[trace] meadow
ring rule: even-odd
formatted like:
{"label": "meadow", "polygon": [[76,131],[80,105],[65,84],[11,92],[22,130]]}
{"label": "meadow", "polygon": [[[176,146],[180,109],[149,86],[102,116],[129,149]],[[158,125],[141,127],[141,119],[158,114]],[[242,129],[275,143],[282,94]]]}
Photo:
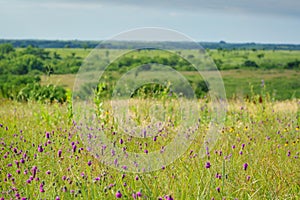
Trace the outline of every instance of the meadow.
{"label": "meadow", "polygon": [[[111,69],[107,71],[104,85],[98,84],[91,98],[93,102],[79,101],[90,108],[96,114],[87,119],[84,110],[77,109],[72,93],[77,71],[83,59],[90,53],[90,49],[40,49],[31,47],[13,49],[9,46],[8,51],[0,55],[0,88],[2,93],[0,99],[0,199],[168,199],[254,199],[300,199],[300,193],[300,90],[299,79],[300,75],[298,59],[300,55],[300,51],[244,50],[207,50],[217,65],[224,83],[228,103],[225,107],[226,115],[220,124],[215,122],[216,111],[213,106],[213,98],[202,87],[201,96],[194,102],[188,98],[183,100],[198,112],[193,125],[185,130],[186,137],[192,137],[191,144],[183,146],[184,152],[175,159],[169,154],[161,160],[145,163],[143,159],[155,152],[163,153],[171,142],[177,138],[179,127],[186,119],[185,113],[182,114],[177,99],[168,88],[151,87],[143,88],[130,98],[130,116],[136,125],[147,124],[153,119],[148,115],[153,114],[164,123],[158,126],[153,135],[146,137],[146,131],[143,137],[135,137],[122,128],[115,117],[123,114],[113,112],[110,98],[105,94],[110,92],[109,87],[122,76],[122,72],[142,63],[144,59],[131,59],[135,55],[128,55],[122,60],[116,60]],[[171,62],[166,54],[159,52],[153,52],[152,57],[167,63],[172,63],[192,84],[199,80],[199,74],[189,68],[184,61],[171,58]],[[148,167],[172,158],[170,164],[162,165],[157,169],[148,171],[144,168],[135,172],[128,166],[118,164],[126,161],[131,152],[140,154],[140,165]],[[112,144],[113,148],[103,145],[99,139],[87,146],[89,141],[98,131],[108,138]],[[100,50],[105,63],[124,50],[108,50]],[[215,142],[212,146],[206,146],[205,141],[215,123],[217,127],[213,138]],[[181,50],[180,54],[192,59],[200,52],[192,50]],[[152,69],[139,73],[136,77],[145,78],[146,73],[154,74],[158,72]],[[164,108],[164,112],[159,113],[151,112],[158,108]],[[212,72],[203,70],[204,75],[209,77]],[[16,94],[8,96],[3,95],[18,90]],[[103,162],[104,157],[114,164]],[[141,51],[142,58],[149,52]],[[201,86],[202,78],[195,86]],[[148,94],[152,88],[155,95]],[[15,78],[20,78],[20,82],[14,82]],[[100,147],[101,153],[94,153]],[[174,149],[174,154],[178,153],[178,149]],[[114,152],[115,147],[121,152]],[[24,65],[25,60],[30,67]],[[138,163],[132,164],[138,168]]]}
{"label": "meadow", "polygon": [[[212,149],[208,149],[203,157],[200,153],[203,148],[203,138],[209,127],[211,109],[207,101],[199,100],[199,105],[204,108],[200,116],[199,134],[185,153],[168,166],[163,166],[158,170],[146,173],[132,173],[125,170],[120,171],[102,163],[90,154],[80,137],[77,124],[71,120],[68,104],[43,104],[35,102],[25,103],[7,100],[2,100],[0,113],[1,119],[0,129],[1,147],[1,182],[0,186],[2,199],[118,199],[254,199],[299,199],[300,190],[299,151],[300,147],[299,126],[299,100],[292,100],[281,102],[268,102],[230,101],[224,126],[219,130],[217,143]],[[104,110],[106,120],[102,125],[107,128],[106,133],[121,148],[134,149],[143,153],[147,149],[151,150],[159,149],[173,137],[169,131],[172,125],[168,124],[153,138],[146,140],[132,140],[116,130],[116,124],[111,127],[109,123],[113,116]]]}

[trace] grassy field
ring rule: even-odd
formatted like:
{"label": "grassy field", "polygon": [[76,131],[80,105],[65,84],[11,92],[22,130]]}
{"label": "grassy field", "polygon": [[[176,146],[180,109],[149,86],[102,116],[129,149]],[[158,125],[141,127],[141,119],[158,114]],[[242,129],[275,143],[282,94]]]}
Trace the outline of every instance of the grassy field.
{"label": "grassy field", "polygon": [[[0,98],[0,199],[134,199],[200,199],[289,199],[296,200],[300,198],[300,91],[300,70],[288,70],[283,68],[287,63],[300,57],[300,51],[269,51],[235,50],[231,51],[209,50],[209,54],[227,69],[220,71],[228,100],[224,124],[215,119],[219,116],[210,97],[205,97],[194,102],[190,100],[177,101],[167,93],[156,99],[135,97],[130,100],[128,113],[112,110],[111,101],[99,98],[92,99],[97,103],[82,102],[78,99],[72,104],[69,92],[66,103],[50,103],[28,99],[26,103]],[[41,76],[41,85],[53,84],[62,86],[72,92],[76,74],[53,74]],[[71,56],[85,58],[91,49],[48,49],[52,54],[56,51],[63,59]],[[251,60],[260,65],[280,65],[276,69],[234,68],[242,65],[247,60]],[[174,148],[164,157],[157,156],[149,162],[143,158],[167,151],[169,146],[175,139],[184,146]],[[154,126],[155,133],[149,137],[149,132],[136,128],[152,122],[153,116],[163,122]],[[154,170],[138,169],[139,173],[134,173],[131,167],[145,166],[149,169],[161,161],[165,163],[171,159],[171,163],[160,166]],[[106,59],[110,60],[122,50],[99,50]],[[189,80],[199,80],[199,73],[192,71],[179,71]],[[121,78],[121,72],[107,71],[108,81],[115,81]],[[130,160],[133,152],[140,155],[134,158],[141,163],[132,162],[128,165],[119,164]],[[199,51],[188,50],[180,52],[192,59]],[[214,142],[207,149],[204,142],[209,135]],[[182,124],[192,122],[191,128],[181,129]],[[188,110],[180,108],[184,102],[191,106]],[[187,138],[193,138],[191,144],[181,143]],[[124,115],[131,120],[125,121],[116,118]],[[210,77],[213,71],[205,71],[202,75]],[[137,75],[142,80],[147,75],[142,72]],[[187,120],[191,113],[196,113],[192,121]],[[109,140],[109,146],[102,140],[105,135]],[[183,149],[183,154],[175,159],[178,152]],[[78,101],[86,107],[78,108]],[[86,74],[94,78],[93,71]],[[92,116],[85,115],[88,111],[92,111]],[[180,133],[186,138],[176,138]],[[103,159],[108,159],[112,162],[104,163]],[[157,71],[147,71],[153,74]]]}
{"label": "grassy field", "polygon": [[[300,98],[300,85],[299,79],[300,75],[300,71],[292,70],[280,70],[277,69],[273,70],[228,70],[220,71],[221,75],[223,79],[227,97],[230,98],[244,98],[252,95],[251,86],[253,86],[253,92],[257,94],[261,93],[262,87],[262,79],[265,82],[266,90],[274,99],[279,100],[294,98]],[[42,85],[53,84],[62,86],[71,90],[73,89],[73,86],[76,76],[75,74],[66,74],[64,75],[60,75],[42,76]],[[192,79],[195,77],[197,79],[201,78],[197,72],[181,72],[185,77]],[[120,76],[120,74],[116,72],[113,72],[112,75],[117,80]]]}
{"label": "grassy field", "polygon": [[[200,116],[199,134],[185,153],[171,164],[156,171],[145,173],[131,173],[124,170],[118,171],[101,163],[88,152],[80,137],[80,124],[70,121],[69,115],[68,104],[42,104],[33,102],[23,103],[5,100],[0,100],[0,123],[0,183],[1,197],[5,199],[15,198],[40,199],[146,199],[246,199],[299,199],[300,190],[299,151],[300,147],[299,126],[299,101],[270,102],[256,103],[241,101],[230,101],[224,126],[219,128],[217,144],[211,149],[207,150],[205,156],[201,157],[199,153],[203,146],[203,135],[207,134],[210,116],[212,112],[208,103],[204,101],[199,101],[199,105],[204,109]],[[143,153],[147,149],[161,149],[162,144],[169,142],[173,125],[167,124],[154,138],[135,140],[116,131],[112,136],[112,131],[116,129],[117,124],[111,124],[112,116],[104,105],[105,120],[102,124],[110,138],[121,148],[136,149]],[[135,106],[143,105],[142,102],[136,101]],[[137,118],[145,113],[137,113]],[[173,113],[167,112],[168,117]]]}

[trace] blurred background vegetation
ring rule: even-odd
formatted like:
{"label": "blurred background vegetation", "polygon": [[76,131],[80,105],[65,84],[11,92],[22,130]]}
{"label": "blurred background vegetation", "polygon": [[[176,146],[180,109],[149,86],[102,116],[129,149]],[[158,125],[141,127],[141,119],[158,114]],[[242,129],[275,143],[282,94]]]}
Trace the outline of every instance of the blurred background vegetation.
{"label": "blurred background vegetation", "polygon": [[[43,102],[47,101],[51,102],[55,101],[62,102],[66,101],[67,90],[72,90],[76,74],[84,61],[91,51],[91,47],[95,47],[96,42],[88,42],[72,41],[66,42],[58,41],[54,42],[32,41],[0,41],[0,97],[8,98],[23,101],[34,100]],[[260,93],[262,86],[269,93],[273,100],[282,100],[296,98],[300,98],[300,56],[299,45],[264,45],[251,43],[247,44],[228,44],[223,41],[219,43],[206,43],[206,55],[214,61],[224,80],[227,97],[232,98],[247,98],[254,93]],[[197,58],[201,50],[190,48],[189,44],[171,44],[176,51],[177,56],[166,51],[146,49],[124,55],[116,60],[112,60],[116,54],[124,53],[130,46],[126,43],[111,44],[111,49],[99,48],[98,60],[108,65],[105,75],[105,82],[93,89],[104,98],[108,98],[112,92],[116,81],[125,73],[138,66],[143,66],[141,74],[137,70],[136,75],[142,75],[146,70],[155,72],[155,68],[147,63],[154,63],[169,66],[178,71],[187,79],[193,88],[198,98],[203,98],[209,90],[203,79],[199,79],[199,74],[195,69],[184,57],[197,63]],[[150,91],[158,96],[169,89],[154,85],[147,85],[135,92],[133,96],[140,93]],[[162,46],[171,45],[162,43]]]}

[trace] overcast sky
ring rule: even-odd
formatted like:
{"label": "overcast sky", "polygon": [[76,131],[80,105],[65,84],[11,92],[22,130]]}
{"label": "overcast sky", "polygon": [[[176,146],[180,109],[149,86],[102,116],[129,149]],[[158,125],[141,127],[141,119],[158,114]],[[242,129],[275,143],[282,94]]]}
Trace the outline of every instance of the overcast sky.
{"label": "overcast sky", "polygon": [[224,40],[228,42],[250,42],[273,43],[293,43],[300,44],[300,0],[184,0],[114,0],[41,0],[0,0],[0,38],[13,39],[61,39],[100,40],[107,39],[123,31],[141,27],[159,27],[173,29],[183,33],[198,41],[217,41]]}

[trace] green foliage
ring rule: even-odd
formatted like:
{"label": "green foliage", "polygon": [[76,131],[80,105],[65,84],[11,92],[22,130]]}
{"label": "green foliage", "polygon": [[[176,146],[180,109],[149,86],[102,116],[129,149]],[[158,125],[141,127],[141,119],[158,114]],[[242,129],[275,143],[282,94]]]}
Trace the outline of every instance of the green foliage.
{"label": "green foliage", "polygon": [[15,51],[15,50],[12,44],[6,43],[2,44],[0,44],[0,58],[4,56],[6,54],[8,54]]}
{"label": "green foliage", "polygon": [[8,75],[1,75],[0,78],[0,94],[1,96],[7,98],[14,99],[16,98],[19,91],[28,84],[32,84],[36,83],[40,81],[40,78],[36,76],[37,77],[31,76],[27,76],[29,75],[24,76]]}
{"label": "green foliage", "polygon": [[61,103],[65,102],[67,98],[66,94],[66,90],[59,86],[50,85],[44,86],[39,85],[41,84],[35,83],[33,84],[28,84],[23,88],[20,90],[18,94],[16,99],[20,101],[25,101],[32,100],[42,102],[51,102],[49,103],[57,102]]}
{"label": "green foliage", "polygon": [[255,61],[247,60],[244,62],[244,66],[247,67],[251,67],[258,68],[258,66],[256,62]]}
{"label": "green foliage", "polygon": [[285,67],[287,69],[300,69],[300,61],[299,60],[295,60],[295,61],[290,62],[289,61]]}

